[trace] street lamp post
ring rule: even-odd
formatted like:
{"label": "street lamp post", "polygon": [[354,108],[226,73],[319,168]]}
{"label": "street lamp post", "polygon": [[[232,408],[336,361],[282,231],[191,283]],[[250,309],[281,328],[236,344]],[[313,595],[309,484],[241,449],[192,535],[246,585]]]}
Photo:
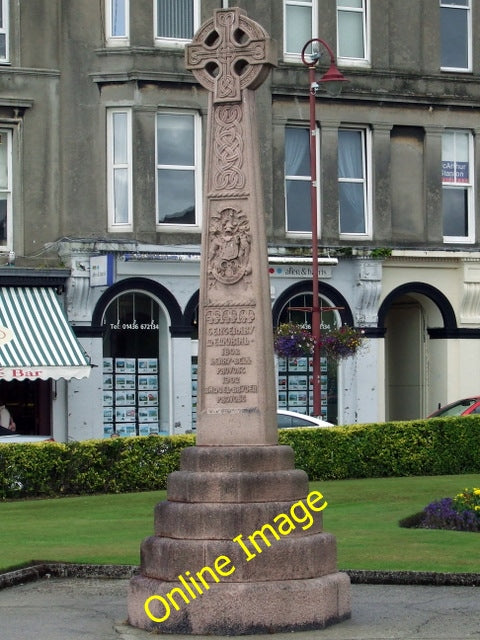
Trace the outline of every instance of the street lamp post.
{"label": "street lamp post", "polygon": [[[347,81],[336,66],[334,55],[329,45],[321,39],[315,38],[308,41],[304,46],[301,53],[302,62],[309,68],[309,96],[310,142],[311,196],[312,265],[312,288],[313,298],[311,310],[312,326],[312,335],[314,339],[313,368],[313,416],[321,416],[320,354],[320,335],[321,311],[319,299],[319,285],[318,268],[319,264],[318,251],[317,184],[317,170],[316,137],[317,131],[315,114],[316,110],[315,98],[319,89],[322,85],[330,95],[339,95],[343,82]],[[330,68],[317,82],[316,77],[316,67],[322,55],[317,45],[322,46],[330,56]],[[307,54],[307,49],[312,45],[316,45],[316,50],[311,54]]]}

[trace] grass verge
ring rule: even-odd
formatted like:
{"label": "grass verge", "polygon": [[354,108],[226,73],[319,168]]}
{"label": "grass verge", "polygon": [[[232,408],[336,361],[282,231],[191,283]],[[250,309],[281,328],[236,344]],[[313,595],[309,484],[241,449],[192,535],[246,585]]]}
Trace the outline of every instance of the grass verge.
{"label": "grass verge", "polygon": [[[337,537],[339,569],[399,570],[480,573],[479,534],[450,531],[407,529],[398,527],[399,520],[420,510],[431,501],[456,494],[465,487],[480,486],[480,476],[471,475],[414,477],[311,482],[311,488],[322,491],[329,505],[323,512],[325,529]],[[0,503],[0,571],[28,563],[33,560],[101,564],[139,564],[140,541],[153,532],[153,506],[165,497],[165,491],[9,502]]]}

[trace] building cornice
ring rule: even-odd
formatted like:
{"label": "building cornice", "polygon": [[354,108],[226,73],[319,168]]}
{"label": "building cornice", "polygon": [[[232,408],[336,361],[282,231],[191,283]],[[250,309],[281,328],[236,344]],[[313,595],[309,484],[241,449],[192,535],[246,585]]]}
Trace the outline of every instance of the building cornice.
{"label": "building cornice", "polygon": [[67,280],[70,276],[70,269],[38,269],[9,266],[0,267],[0,286],[6,287],[13,286],[59,287],[63,288]]}
{"label": "building cornice", "polygon": [[435,250],[393,249],[391,255],[385,260],[388,262],[434,262],[438,263],[442,262],[446,263],[459,262],[480,262],[480,251],[444,250]]}

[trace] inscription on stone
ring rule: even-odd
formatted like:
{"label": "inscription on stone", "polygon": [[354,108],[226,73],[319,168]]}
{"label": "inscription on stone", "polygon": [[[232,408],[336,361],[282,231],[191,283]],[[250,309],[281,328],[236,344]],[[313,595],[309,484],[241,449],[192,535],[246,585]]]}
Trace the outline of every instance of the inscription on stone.
{"label": "inscription on stone", "polygon": [[[229,406],[223,413],[231,413],[231,405],[247,405],[250,399],[248,394],[256,394],[259,386],[251,383],[254,373],[254,362],[250,354],[250,349],[255,341],[255,310],[252,306],[230,307],[220,307],[210,306],[205,309],[206,336],[209,349],[208,362],[210,374],[207,378],[204,392],[207,396],[207,413],[222,413],[219,408],[223,406]],[[236,412],[251,412],[256,408],[241,406]]]}

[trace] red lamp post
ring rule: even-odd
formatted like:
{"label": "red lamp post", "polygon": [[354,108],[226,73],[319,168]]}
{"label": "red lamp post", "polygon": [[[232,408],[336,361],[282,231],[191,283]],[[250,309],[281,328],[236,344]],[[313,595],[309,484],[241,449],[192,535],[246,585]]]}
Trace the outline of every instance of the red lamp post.
{"label": "red lamp post", "polygon": [[[318,189],[317,176],[316,137],[317,131],[315,113],[315,96],[322,85],[330,95],[338,95],[342,87],[342,83],[348,81],[336,67],[334,55],[329,45],[321,39],[315,38],[308,41],[304,46],[301,53],[302,62],[308,67],[309,75],[310,141],[311,194],[312,263],[312,286],[313,298],[311,311],[312,323],[312,334],[315,340],[313,358],[313,416],[321,416],[320,356],[320,334],[321,312],[319,297],[319,285],[318,268],[319,264],[318,251],[317,187]],[[316,77],[316,68],[322,53],[317,49],[313,54],[307,54],[307,49],[313,44],[322,45],[330,56],[330,68],[317,82]]]}

